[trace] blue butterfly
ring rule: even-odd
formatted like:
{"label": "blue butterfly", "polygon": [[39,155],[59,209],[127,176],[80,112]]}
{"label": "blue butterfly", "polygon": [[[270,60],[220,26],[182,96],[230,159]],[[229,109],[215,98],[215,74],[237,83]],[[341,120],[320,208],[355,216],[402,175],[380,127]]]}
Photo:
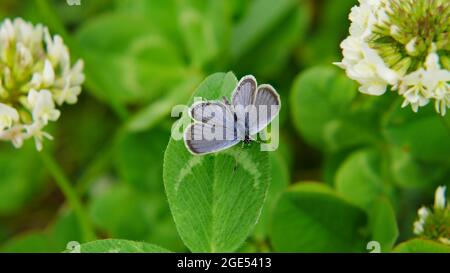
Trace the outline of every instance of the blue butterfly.
{"label": "blue butterfly", "polygon": [[258,85],[254,75],[243,76],[232,93],[231,104],[225,96],[222,101],[203,101],[193,104],[189,110],[189,115],[194,122],[187,127],[184,133],[184,141],[187,149],[194,155],[202,155],[217,152],[231,147],[242,141],[247,144],[254,140],[253,136],[268,126],[279,113],[281,106],[280,96],[272,86],[267,84]]}

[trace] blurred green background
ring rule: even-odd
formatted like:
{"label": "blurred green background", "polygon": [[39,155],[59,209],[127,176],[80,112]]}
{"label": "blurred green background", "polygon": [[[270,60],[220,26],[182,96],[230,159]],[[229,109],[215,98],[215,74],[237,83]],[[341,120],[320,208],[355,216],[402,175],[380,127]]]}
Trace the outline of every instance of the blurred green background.
{"label": "blurred green background", "polygon": [[[398,96],[388,93],[381,97],[372,97],[359,94],[355,83],[345,77],[345,73],[331,64],[341,59],[339,44],[348,35],[348,13],[356,0],[101,0],[81,0],[81,6],[69,6],[64,0],[44,1],[1,0],[0,5],[0,18],[22,17],[26,20],[47,25],[52,34],[60,34],[71,50],[73,60],[81,57],[85,62],[86,81],[79,102],[72,106],[63,106],[61,118],[49,130],[56,140],[44,142],[44,149],[53,152],[81,196],[100,238],[121,238],[153,243],[174,251],[187,251],[178,235],[166,199],[162,178],[162,160],[174,119],[169,118],[172,105],[185,103],[202,80],[211,73],[233,71],[238,77],[254,74],[260,83],[269,83],[276,87],[282,98],[280,149],[271,155],[272,179],[268,200],[260,223],[240,251],[365,251],[365,245],[372,238],[384,238],[387,251],[396,243],[412,238],[412,225],[421,204],[432,204],[434,191],[438,185],[450,185],[450,119],[437,116],[430,105],[415,115],[410,109],[401,109]],[[24,147],[17,150],[9,143],[0,143],[0,252],[44,252],[63,251],[69,241],[82,241],[77,221],[51,177],[45,170],[33,143],[29,140]],[[289,219],[302,219],[301,204],[297,204],[290,190],[303,181],[315,181],[329,185],[334,194],[355,210],[355,215],[333,213],[327,216],[331,230],[304,232],[299,228],[309,224]],[[305,207],[322,214],[331,208],[329,203],[314,199]],[[373,214],[373,207],[382,208],[380,223]],[[378,237],[375,225],[388,226]]]}

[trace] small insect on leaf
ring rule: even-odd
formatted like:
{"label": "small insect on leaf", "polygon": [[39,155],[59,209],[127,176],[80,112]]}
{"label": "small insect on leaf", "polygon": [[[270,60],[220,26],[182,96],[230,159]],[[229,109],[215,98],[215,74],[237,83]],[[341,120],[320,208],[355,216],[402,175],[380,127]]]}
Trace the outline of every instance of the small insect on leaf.
{"label": "small insect on leaf", "polygon": [[186,147],[192,154],[201,155],[217,152],[227,149],[242,141],[247,144],[256,139],[254,136],[267,127],[278,114],[281,107],[281,103],[279,95],[271,85],[265,84],[258,86],[255,77],[251,75],[247,75],[240,80],[231,94],[231,104],[225,95],[221,101],[201,101],[193,104],[189,110],[190,117],[193,121],[186,129],[184,135],[184,140]]}

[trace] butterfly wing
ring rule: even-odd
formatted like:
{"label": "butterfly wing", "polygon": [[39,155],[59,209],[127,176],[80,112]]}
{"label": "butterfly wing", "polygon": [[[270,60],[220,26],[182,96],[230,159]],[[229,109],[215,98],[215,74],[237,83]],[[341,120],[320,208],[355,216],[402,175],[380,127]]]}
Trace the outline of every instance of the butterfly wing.
{"label": "butterfly wing", "polygon": [[243,139],[249,135],[249,123],[247,109],[253,104],[257,88],[257,82],[254,76],[250,75],[242,77],[232,94],[232,106],[234,113],[236,122],[237,134],[239,139]]}
{"label": "butterfly wing", "polygon": [[222,124],[230,126],[233,124],[224,124],[229,122],[228,121],[233,120],[233,114],[232,110],[229,105],[227,105],[220,101],[204,101],[193,104],[189,112],[191,118],[196,121],[204,123],[213,122],[217,124]]}
{"label": "butterfly wing", "polygon": [[227,105],[220,101],[207,101],[205,102],[199,102],[194,104],[190,109],[189,113],[192,119],[198,122],[203,123],[208,123],[213,125],[218,128],[222,128],[226,139],[235,139],[235,125],[234,114],[232,110],[229,105]]}
{"label": "butterfly wing", "polygon": [[196,122],[189,125],[185,132],[184,137],[185,144],[188,150],[193,154],[197,155],[201,155],[220,151],[228,148],[233,146],[239,142],[238,138],[234,139],[216,139],[211,135],[214,130],[213,126],[209,123],[200,123]]}
{"label": "butterfly wing", "polygon": [[271,85],[264,84],[259,86],[256,92],[255,98],[253,103],[255,107],[255,115],[251,116],[249,126],[250,135],[253,135],[264,129],[278,114],[280,110],[281,106],[281,101],[279,95],[276,91]]}
{"label": "butterfly wing", "polygon": [[233,106],[240,106],[238,105],[245,107],[252,104],[254,100],[255,95],[257,88],[257,83],[255,77],[251,75],[247,75],[242,78],[239,82],[232,94],[232,102]]}
{"label": "butterfly wing", "polygon": [[233,113],[229,106],[219,101],[198,102],[194,104],[189,111],[190,116],[195,122],[186,129],[184,136],[186,146],[191,153],[196,154],[205,154],[219,151],[230,147],[238,143],[236,126]]}

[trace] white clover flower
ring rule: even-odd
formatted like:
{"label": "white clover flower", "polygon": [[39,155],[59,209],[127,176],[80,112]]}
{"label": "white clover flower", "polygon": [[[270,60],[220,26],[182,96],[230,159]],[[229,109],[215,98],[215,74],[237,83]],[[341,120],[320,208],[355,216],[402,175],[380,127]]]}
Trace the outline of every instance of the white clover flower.
{"label": "white clover flower", "polygon": [[52,37],[47,28],[40,24],[34,25],[19,18],[13,20],[7,19],[0,23],[0,140],[11,141],[15,147],[20,147],[26,139],[34,138],[38,150],[42,150],[42,142],[44,138],[53,139],[50,135],[42,130],[51,122],[57,121],[61,112],[55,107],[64,103],[73,104],[77,102],[78,96],[81,92],[81,86],[84,81],[83,63],[80,59],[72,67],[68,49],[60,36],[56,35]]}
{"label": "white clover flower", "polygon": [[2,103],[0,103],[0,130],[4,130],[5,128],[9,128],[12,126],[13,122],[15,122],[19,120],[19,116],[17,110],[14,108]]}
{"label": "white clover flower", "polygon": [[430,214],[430,213],[429,209],[423,206],[424,207],[422,207],[418,210],[418,214],[421,220],[425,221],[426,219]]}
{"label": "white clover flower", "polygon": [[348,77],[356,81],[361,85],[359,89],[362,93],[373,95],[382,95],[389,88],[404,97],[403,107],[409,105],[416,113],[420,107],[427,105],[430,101],[434,101],[436,111],[444,116],[450,104],[450,1],[446,0],[360,0],[359,5],[352,8],[349,17],[351,24],[349,31],[350,35],[340,44],[343,51],[343,60],[336,64],[345,70]]}
{"label": "white clover flower", "polygon": [[28,103],[32,110],[32,116],[35,121],[41,121],[41,123],[45,125],[50,121],[55,121],[59,118],[60,114],[59,110],[56,111],[51,92],[48,90],[44,89],[38,92],[33,89],[28,93]]}
{"label": "white clover flower", "polygon": [[445,186],[441,186],[437,188],[435,194],[435,198],[434,207],[430,209],[424,206],[418,210],[418,219],[414,222],[413,227],[413,232],[417,235],[421,236],[428,239],[435,240],[442,243],[450,245],[450,207],[446,203],[445,192],[446,188]]}

